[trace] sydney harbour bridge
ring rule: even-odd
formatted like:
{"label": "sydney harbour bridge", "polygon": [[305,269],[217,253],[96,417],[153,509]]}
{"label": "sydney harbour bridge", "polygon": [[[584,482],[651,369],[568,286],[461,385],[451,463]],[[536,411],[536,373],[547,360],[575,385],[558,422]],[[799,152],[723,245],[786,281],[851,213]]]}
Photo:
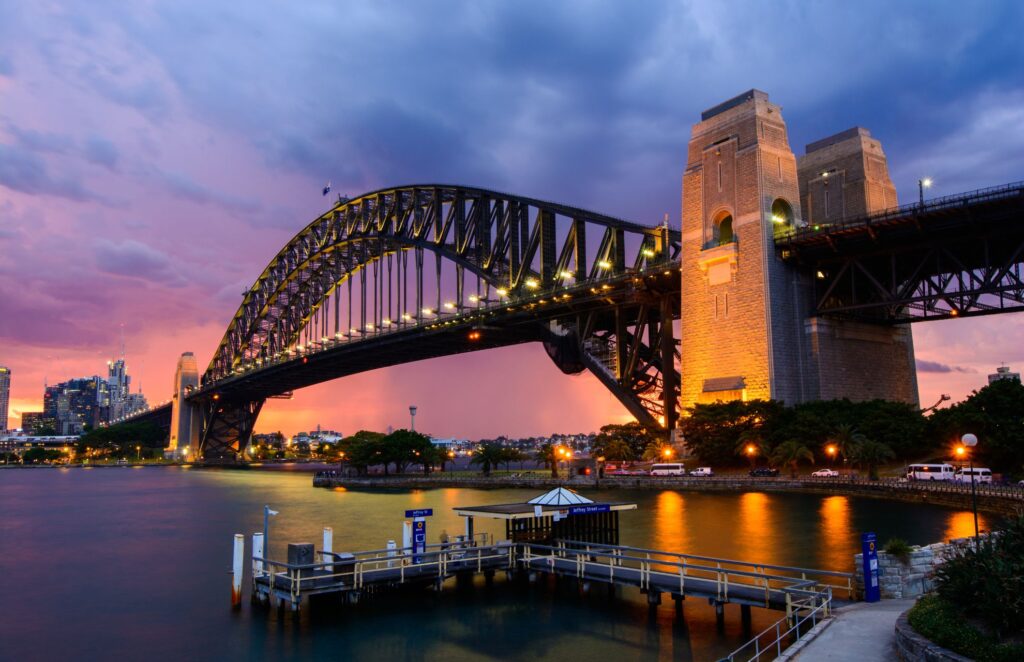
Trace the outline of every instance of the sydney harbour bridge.
{"label": "sydney harbour bridge", "polygon": [[[562,371],[571,374],[589,370],[647,427],[673,430],[678,412],[680,338],[672,330],[680,314],[680,234],[664,225],[651,227],[572,207],[467,186],[423,185],[382,190],[339,202],[293,237],[270,262],[248,291],[198,383],[185,389],[184,399],[198,415],[197,451],[206,457],[230,456],[244,451],[261,408],[268,398],[289,396],[296,389],[365,371],[430,358],[530,342],[539,343]],[[814,276],[816,314],[850,316],[886,325],[1024,310],[1024,184],[1013,184],[910,205],[826,226],[806,226],[775,238],[778,258]],[[167,404],[133,416],[169,427],[173,405]]]}

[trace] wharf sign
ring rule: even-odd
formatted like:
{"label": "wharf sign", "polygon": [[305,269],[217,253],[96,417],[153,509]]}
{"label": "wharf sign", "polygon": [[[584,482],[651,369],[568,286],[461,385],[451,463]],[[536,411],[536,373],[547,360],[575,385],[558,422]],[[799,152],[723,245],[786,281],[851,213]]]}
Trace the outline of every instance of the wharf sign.
{"label": "wharf sign", "polygon": [[417,564],[422,563],[426,547],[426,522],[425,518],[433,515],[433,509],[417,509],[405,511],[405,516],[413,518],[412,527],[412,563]]}
{"label": "wharf sign", "polygon": [[571,515],[583,515],[610,512],[610,504],[592,504],[588,505],[574,506],[569,508],[566,514]]}
{"label": "wharf sign", "polygon": [[865,593],[864,598],[865,602],[878,602],[880,598],[879,569],[877,551],[877,538],[875,533],[863,533],[862,538],[862,558]]}

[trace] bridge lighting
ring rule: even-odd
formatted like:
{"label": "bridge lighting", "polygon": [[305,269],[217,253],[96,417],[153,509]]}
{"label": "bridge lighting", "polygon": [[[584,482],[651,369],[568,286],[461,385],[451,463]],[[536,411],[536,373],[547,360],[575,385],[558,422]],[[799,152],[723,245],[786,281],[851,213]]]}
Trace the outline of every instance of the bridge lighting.
{"label": "bridge lighting", "polygon": [[773,214],[771,215],[771,219],[774,223],[778,223],[781,224],[786,222],[785,218],[778,214]]}
{"label": "bridge lighting", "polygon": [[821,173],[822,178],[827,179],[829,176],[829,172],[827,171],[825,171]]}
{"label": "bridge lighting", "polygon": [[384,318],[382,321],[383,326],[388,327],[386,326],[391,326],[392,322],[389,318]]}
{"label": "bridge lighting", "polygon": [[408,321],[412,319],[412,315],[411,314],[406,312],[407,313],[402,313],[402,320]]}
{"label": "bridge lighting", "polygon": [[530,289],[537,289],[539,286],[539,281],[533,278],[529,278],[525,280],[525,286]]}
{"label": "bridge lighting", "polygon": [[434,313],[433,309],[432,309],[428,307],[424,307],[421,312],[425,315],[431,315]]}
{"label": "bridge lighting", "polygon": [[479,296],[474,294],[475,295],[470,295],[468,298],[470,302],[474,303],[478,303],[480,301],[480,297]]}
{"label": "bridge lighting", "polygon": [[501,287],[496,289],[496,293],[497,293],[499,297],[503,297],[507,296],[508,292],[509,291],[505,288]]}
{"label": "bridge lighting", "polygon": [[655,256],[655,252],[653,249],[649,248],[643,248],[642,253],[645,257],[650,258],[654,257]]}
{"label": "bridge lighting", "polygon": [[456,304],[453,302],[449,301],[444,303],[444,306],[446,309],[453,310],[456,308]]}
{"label": "bridge lighting", "polygon": [[327,336],[323,336],[321,340],[324,343],[328,342],[329,338]]}
{"label": "bridge lighting", "polygon": [[305,348],[304,347],[303,345],[298,345],[296,348],[298,352],[303,352]]}
{"label": "bridge lighting", "polygon": [[560,272],[560,276],[565,279],[574,279],[574,275],[571,271],[565,270],[564,270]]}
{"label": "bridge lighting", "polygon": [[482,336],[481,331],[473,329],[469,332],[467,337],[471,341],[479,341]]}
{"label": "bridge lighting", "polygon": [[933,181],[930,177],[926,177],[919,180],[919,202],[922,206],[924,203],[924,189],[932,187]]}
{"label": "bridge lighting", "polygon": [[371,323],[367,323],[364,327],[368,330],[372,330],[374,329],[374,325]]}
{"label": "bridge lighting", "polygon": [[611,269],[612,265],[610,261],[602,259],[597,262],[598,267],[604,270]]}

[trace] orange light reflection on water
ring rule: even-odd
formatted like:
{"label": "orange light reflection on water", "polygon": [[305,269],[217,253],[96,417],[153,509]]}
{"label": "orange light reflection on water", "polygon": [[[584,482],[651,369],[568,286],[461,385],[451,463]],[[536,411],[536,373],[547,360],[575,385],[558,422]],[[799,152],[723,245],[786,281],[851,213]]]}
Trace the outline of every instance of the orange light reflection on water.
{"label": "orange light reflection on water", "polygon": [[[973,537],[975,533],[973,511],[958,511],[950,513],[947,522],[944,538],[947,541],[952,539]],[[984,514],[979,512],[978,517],[978,526],[980,531],[984,531],[988,530],[989,524]]]}
{"label": "orange light reflection on water", "polygon": [[659,549],[681,552],[689,551],[685,520],[685,499],[681,493],[666,490],[659,493],[656,498],[654,526],[655,538]]}
{"label": "orange light reflection on water", "polygon": [[849,497],[841,496],[832,496],[823,499],[819,510],[821,538],[818,543],[824,568],[839,570],[847,570],[851,562],[849,551],[855,545]]}
{"label": "orange light reflection on water", "polygon": [[739,501],[737,540],[740,552],[739,559],[746,560],[755,560],[765,563],[776,563],[778,555],[774,540],[776,532],[770,496],[762,492],[748,492],[741,495]]}

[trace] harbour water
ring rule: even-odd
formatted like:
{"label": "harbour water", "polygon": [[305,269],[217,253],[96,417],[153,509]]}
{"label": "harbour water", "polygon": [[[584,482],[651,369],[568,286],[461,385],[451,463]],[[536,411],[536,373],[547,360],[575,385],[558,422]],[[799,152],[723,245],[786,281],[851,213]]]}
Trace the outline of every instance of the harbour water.
{"label": "harbour water", "polygon": [[[374,660],[568,660],[573,659],[712,660],[745,642],[737,607],[727,607],[725,632],[716,632],[713,608],[694,599],[685,602],[684,619],[676,619],[670,600],[652,617],[642,596],[630,589],[612,598],[602,589],[582,596],[575,586],[522,588],[499,580],[489,589],[406,593],[349,607],[317,605],[295,617],[245,604],[239,612],[229,610],[229,571],[232,534],[260,531],[264,503],[281,512],[270,524],[271,557],[283,557],[287,541],[319,542],[321,526],[333,526],[335,551],[382,548],[387,539],[400,539],[403,511],[412,508],[433,508],[428,537],[433,543],[441,532],[460,533],[463,526],[452,507],[519,501],[535,496],[530,491],[460,489],[373,491],[313,489],[309,473],[148,468],[0,470],[0,576],[6,591],[0,607],[0,659],[19,660],[343,659]],[[882,542],[896,536],[918,545],[973,533],[972,513],[930,506],[836,496],[638,491],[601,493],[599,498],[636,501],[640,508],[621,517],[623,544],[778,564],[851,571],[861,531],[875,531]],[[753,610],[754,631],[779,618],[779,613]]]}

